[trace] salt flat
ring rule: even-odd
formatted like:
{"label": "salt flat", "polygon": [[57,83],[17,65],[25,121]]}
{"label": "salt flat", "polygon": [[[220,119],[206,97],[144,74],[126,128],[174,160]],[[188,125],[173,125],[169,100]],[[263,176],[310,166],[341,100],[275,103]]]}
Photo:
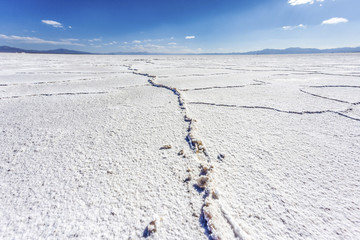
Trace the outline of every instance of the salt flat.
{"label": "salt flat", "polygon": [[0,179],[0,239],[59,239],[69,238],[92,239],[309,239],[360,239],[360,54],[249,56],[115,56],[0,54]]}

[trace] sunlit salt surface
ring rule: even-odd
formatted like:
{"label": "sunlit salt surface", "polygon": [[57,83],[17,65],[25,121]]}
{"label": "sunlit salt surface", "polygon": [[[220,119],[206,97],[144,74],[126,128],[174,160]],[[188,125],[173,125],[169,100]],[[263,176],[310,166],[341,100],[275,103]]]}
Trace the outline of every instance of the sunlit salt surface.
{"label": "sunlit salt surface", "polygon": [[0,239],[7,239],[138,239],[142,238],[167,239],[360,239],[360,54],[249,56],[115,56],[0,54]]}

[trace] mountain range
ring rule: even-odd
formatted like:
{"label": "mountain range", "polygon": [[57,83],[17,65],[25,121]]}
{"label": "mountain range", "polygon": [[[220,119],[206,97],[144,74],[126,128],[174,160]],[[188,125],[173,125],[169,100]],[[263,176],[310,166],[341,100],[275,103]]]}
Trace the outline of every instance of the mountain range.
{"label": "mountain range", "polygon": [[66,49],[45,50],[28,50],[17,48],[6,46],[0,46],[0,52],[9,53],[30,53],[49,54],[91,54],[93,53],[78,51]]}
{"label": "mountain range", "polygon": [[[259,55],[282,54],[309,54],[332,53],[360,53],[360,47],[350,47],[327,49],[308,48],[304,48],[292,47],[294,48],[278,49],[265,49],[257,51],[253,51],[240,53],[241,52],[225,53],[219,53],[187,54],[183,55]],[[0,52],[7,53],[27,53],[50,54],[83,54],[106,55],[173,55],[173,54],[141,52],[127,52],[105,53],[94,53],[72,50],[66,49],[44,50],[29,50],[17,48],[6,46],[0,46]],[[180,54],[174,54],[175,56]]]}
{"label": "mountain range", "polygon": [[351,47],[340,48],[326,49],[308,48],[304,48],[292,47],[294,48],[278,49],[266,49],[258,51],[254,51],[243,53],[234,53],[235,55],[239,54],[252,55],[256,55],[275,54],[310,54],[331,53],[353,53],[360,52],[360,47],[351,48]]}

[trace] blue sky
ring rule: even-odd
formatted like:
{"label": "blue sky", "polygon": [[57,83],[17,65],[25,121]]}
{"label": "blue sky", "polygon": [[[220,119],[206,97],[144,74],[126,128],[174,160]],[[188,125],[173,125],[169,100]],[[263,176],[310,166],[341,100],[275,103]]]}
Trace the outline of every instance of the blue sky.
{"label": "blue sky", "polygon": [[66,0],[1,0],[0,5],[0,45],[5,45],[29,49],[47,49],[64,48],[94,52],[130,52],[139,51],[173,53],[230,52],[240,52],[270,48],[305,47],[327,48],[360,46],[360,0],[354,0],[197,0]]}

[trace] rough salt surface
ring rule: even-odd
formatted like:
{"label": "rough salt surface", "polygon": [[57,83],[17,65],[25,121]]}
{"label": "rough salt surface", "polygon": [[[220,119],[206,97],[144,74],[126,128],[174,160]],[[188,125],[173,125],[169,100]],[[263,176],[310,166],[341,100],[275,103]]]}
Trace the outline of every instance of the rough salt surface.
{"label": "rough salt surface", "polygon": [[[360,164],[360,59],[358,54],[259,56],[99,56],[0,54],[0,208],[0,239],[80,238],[131,239],[149,238],[158,239],[355,239],[360,238]],[[199,153],[189,147],[189,131],[206,150]],[[211,178],[204,191],[197,186],[197,178]],[[156,230],[150,232],[153,220],[157,218]],[[202,171],[206,165],[211,165],[211,171]],[[184,106],[179,106],[179,97],[179,93]],[[219,153],[227,157],[219,160]],[[185,154],[177,155],[181,149]],[[161,148],[168,145],[172,148]]]}

